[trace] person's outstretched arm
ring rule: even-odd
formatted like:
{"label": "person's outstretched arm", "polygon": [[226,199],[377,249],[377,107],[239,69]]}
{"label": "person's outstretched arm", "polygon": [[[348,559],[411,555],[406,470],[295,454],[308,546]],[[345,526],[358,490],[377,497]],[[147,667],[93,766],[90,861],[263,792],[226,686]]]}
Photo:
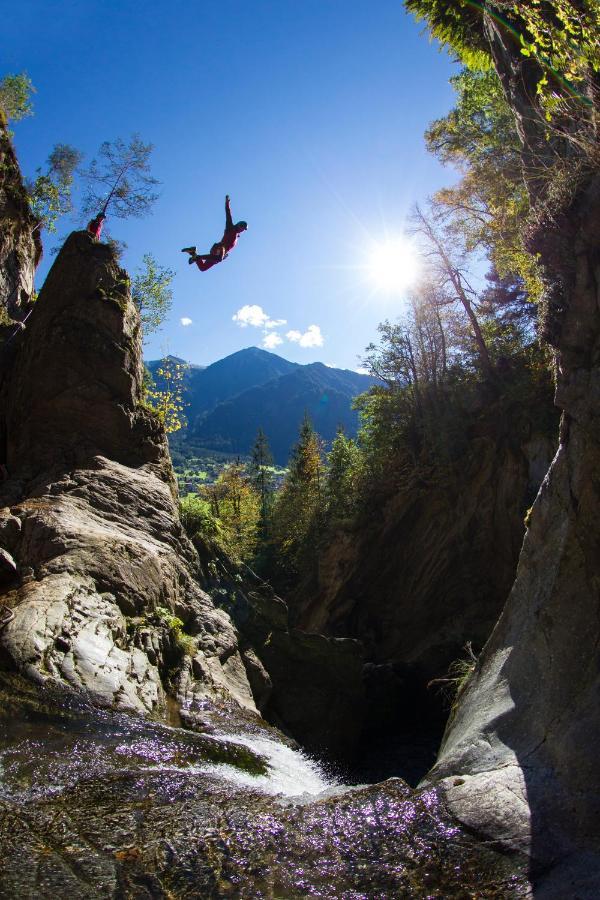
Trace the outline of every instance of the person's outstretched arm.
{"label": "person's outstretched arm", "polygon": [[233,228],[233,222],[231,214],[230,204],[230,200],[229,195],[226,195],[225,202],[225,208],[226,222],[225,229],[226,231]]}

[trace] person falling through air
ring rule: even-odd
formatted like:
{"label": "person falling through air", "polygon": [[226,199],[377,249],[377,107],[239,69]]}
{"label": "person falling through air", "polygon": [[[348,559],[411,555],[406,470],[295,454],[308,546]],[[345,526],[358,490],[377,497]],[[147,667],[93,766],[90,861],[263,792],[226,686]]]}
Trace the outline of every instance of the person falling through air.
{"label": "person falling through air", "polygon": [[189,264],[196,263],[200,271],[204,271],[221,262],[227,257],[230,250],[236,245],[239,235],[247,229],[247,224],[244,220],[234,224],[231,216],[230,201],[229,194],[225,199],[225,212],[226,218],[225,225],[225,229],[221,240],[213,245],[209,254],[197,255],[195,246],[183,248],[182,252],[190,254]]}

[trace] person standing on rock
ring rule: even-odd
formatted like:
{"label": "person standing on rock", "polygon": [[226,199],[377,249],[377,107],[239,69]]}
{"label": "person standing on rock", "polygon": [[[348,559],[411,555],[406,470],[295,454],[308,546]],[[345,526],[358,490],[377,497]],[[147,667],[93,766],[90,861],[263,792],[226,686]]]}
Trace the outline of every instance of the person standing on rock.
{"label": "person standing on rock", "polygon": [[87,228],[88,233],[97,241],[99,240],[102,232],[103,226],[106,217],[102,212],[96,216],[88,223]]}
{"label": "person standing on rock", "polygon": [[209,253],[201,255],[197,254],[195,246],[183,248],[182,252],[190,254],[189,265],[195,263],[201,271],[206,271],[213,266],[221,262],[227,257],[230,250],[236,245],[239,235],[247,229],[247,223],[243,220],[235,224],[233,223],[230,206],[230,198],[228,194],[225,199],[225,211],[226,219],[224,232],[221,240],[213,245]]}

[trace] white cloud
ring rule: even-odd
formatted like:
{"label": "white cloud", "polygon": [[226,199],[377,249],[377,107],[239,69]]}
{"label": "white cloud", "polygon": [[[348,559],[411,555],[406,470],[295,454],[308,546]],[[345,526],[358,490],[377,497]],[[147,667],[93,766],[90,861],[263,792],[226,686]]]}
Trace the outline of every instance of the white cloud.
{"label": "white cloud", "polygon": [[192,324],[193,322],[192,318],[186,317],[180,317],[180,322],[182,326],[186,327]]}
{"label": "white cloud", "polygon": [[242,307],[232,316],[232,320],[237,323],[240,327],[245,327],[249,326],[267,329],[275,328],[288,323],[283,319],[271,319],[261,306],[256,304],[251,305],[247,304]]}
{"label": "white cloud", "polygon": [[278,333],[274,332],[269,332],[264,336],[263,341],[263,347],[271,350],[282,343],[283,343],[283,339]]}
{"label": "white cloud", "polygon": [[286,336],[289,341],[298,343],[302,347],[306,348],[323,346],[324,342],[324,339],[319,326],[314,324],[308,326],[308,329],[303,333],[296,330],[292,330],[286,333]]}
{"label": "white cloud", "polygon": [[240,327],[246,327],[250,325],[254,327],[264,327],[265,322],[269,320],[269,317],[259,305],[249,305],[247,304],[242,307],[233,315],[232,320],[237,323]]}

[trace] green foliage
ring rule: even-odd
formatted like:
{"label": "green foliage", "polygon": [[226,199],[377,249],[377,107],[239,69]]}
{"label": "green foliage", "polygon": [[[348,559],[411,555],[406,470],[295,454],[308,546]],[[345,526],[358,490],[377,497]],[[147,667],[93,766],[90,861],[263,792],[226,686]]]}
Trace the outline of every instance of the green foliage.
{"label": "green foliage", "polygon": [[[543,73],[538,83],[537,88],[547,121],[571,108],[568,101],[573,99],[591,107],[592,101],[585,93],[589,80],[590,72],[600,73],[600,6],[596,0],[584,0],[580,3],[574,3],[570,0],[553,0],[552,5],[535,0],[529,4],[512,2],[509,7],[519,24],[520,53],[525,57],[533,57],[538,63]],[[558,85],[563,90],[557,91]]]}
{"label": "green foliage", "polygon": [[197,642],[192,636],[185,633],[183,621],[172,613],[169,609],[160,606],[155,608],[154,613],[157,619],[167,627],[171,633],[179,650],[183,655],[194,656],[197,651]]}
{"label": "green foliage", "polygon": [[286,478],[276,500],[273,513],[273,525],[274,545],[277,551],[280,569],[278,577],[281,585],[291,584],[301,572],[312,573],[318,562],[318,549],[324,523],[325,504],[324,499],[324,473],[322,444],[309,419],[306,415],[300,429],[299,440],[293,449]]}
{"label": "green foliage", "polygon": [[447,676],[430,680],[428,687],[437,686],[451,708],[450,715],[450,721],[455,713],[459,699],[474,671],[477,663],[477,657],[473,650],[470,640],[464,647],[464,656],[457,659],[449,664]]}
{"label": "green foliage", "polygon": [[18,74],[7,74],[0,82],[0,107],[7,121],[18,121],[33,114],[33,106],[31,100],[31,96],[36,90],[26,72]]}
{"label": "green foliage", "polygon": [[329,522],[339,522],[352,519],[357,509],[360,484],[363,471],[361,452],[355,441],[345,436],[344,431],[340,427],[327,458],[326,504],[327,508],[327,518]]}
{"label": "green foliage", "polygon": [[152,379],[149,373],[146,369],[144,386],[145,392],[144,401],[148,407],[156,412],[164,426],[167,434],[177,431],[185,425],[183,390],[184,380],[187,366],[170,357],[166,357],[156,372],[157,384]]}
{"label": "green foliage", "polygon": [[82,173],[87,185],[82,207],[82,217],[87,218],[101,212],[105,215],[109,214],[116,218],[141,217],[149,213],[158,196],[152,189],[159,183],[150,173],[150,158],[153,148],[153,144],[144,144],[139,135],[134,134],[127,145],[120,137],[113,142],[103,142],[98,153],[98,159],[93,159],[88,169]]}
{"label": "green foliage", "polygon": [[449,46],[466,65],[484,67],[488,66],[488,50],[484,35],[483,24],[483,4],[470,2],[470,0],[454,0],[450,3],[445,0],[405,0],[405,5],[408,11],[414,14],[417,19],[427,21],[431,34],[444,45]]}
{"label": "green foliage", "polygon": [[585,0],[575,3],[570,0],[555,0],[551,2],[512,0],[453,0],[452,4],[439,0],[405,0],[405,7],[419,19],[426,21],[433,36],[452,49],[465,64],[472,68],[490,68],[491,58],[485,34],[485,22],[500,33],[515,59],[529,65],[528,73],[533,74],[531,64],[535,64],[536,96],[531,98],[531,113],[537,109],[546,123],[559,123],[564,116],[571,118],[568,127],[562,131],[563,136],[573,139],[573,118],[592,122],[594,78],[600,70],[600,4],[595,0]]}
{"label": "green foliage", "polygon": [[457,94],[456,105],[447,116],[432,122],[425,134],[427,148],[444,164],[454,164],[463,175],[456,186],[438,191],[435,196],[436,203],[448,215],[451,236],[461,241],[467,252],[484,250],[501,276],[518,275],[526,284],[530,298],[534,300],[540,296],[542,287],[535,261],[523,246],[522,229],[529,211],[529,199],[522,176],[521,147],[513,116],[504,96],[496,71],[476,72],[466,69],[450,80]]}
{"label": "green foliage", "polygon": [[260,514],[260,499],[246,473],[246,466],[238,462],[226,467],[213,485],[200,486],[199,490],[200,496],[209,503],[211,513],[219,523],[221,543],[229,554],[243,560],[250,560],[255,551]]}
{"label": "green foliage", "polygon": [[175,274],[173,270],[160,266],[152,254],[148,253],[143,255],[143,267],[138,270],[131,283],[131,297],[140,314],[143,332],[146,337],[159,329],[172,307],[173,293],[170,286]]}
{"label": "green foliage", "polygon": [[198,494],[189,494],[180,501],[180,512],[182,523],[188,535],[192,540],[197,537],[215,544],[235,559],[250,560],[255,550],[260,513],[260,500],[247,475],[243,464],[235,463],[226,467],[213,484],[200,486]]}
{"label": "green foliage", "polygon": [[57,144],[47,159],[47,168],[45,172],[38,168],[36,180],[27,186],[29,202],[33,213],[39,223],[39,227],[44,227],[50,232],[56,231],[56,223],[59,217],[72,211],[73,206],[71,193],[74,179],[74,174],[82,159],[82,153],[71,146],[63,144]]}
{"label": "green foliage", "polygon": [[180,516],[182,524],[187,534],[192,540],[197,537],[201,537],[205,539],[220,541],[223,535],[223,530],[219,519],[215,517],[212,511],[210,502],[197,494],[191,493],[181,499],[179,505]]}
{"label": "green foliage", "polygon": [[271,531],[271,523],[274,487],[273,464],[273,459],[265,433],[260,427],[252,451],[250,470],[250,475],[253,486],[260,499],[260,519],[258,527],[260,537],[263,541]]}

